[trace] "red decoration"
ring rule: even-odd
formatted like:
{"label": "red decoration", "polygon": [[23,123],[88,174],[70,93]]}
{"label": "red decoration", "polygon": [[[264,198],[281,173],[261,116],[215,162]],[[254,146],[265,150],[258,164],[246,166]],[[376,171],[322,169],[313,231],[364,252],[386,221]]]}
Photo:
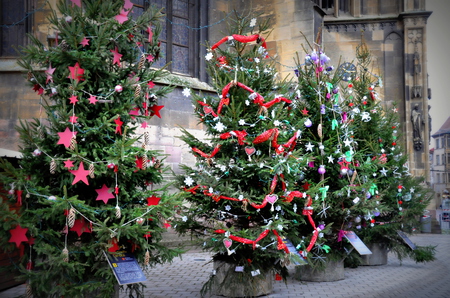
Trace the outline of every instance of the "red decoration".
{"label": "red decoration", "polygon": [[77,233],[78,237],[80,237],[82,233],[91,233],[91,231],[89,223],[82,217],[81,219],[76,219],[73,227],[69,229],[71,230],[69,231],[74,231]]}
{"label": "red decoration", "polygon": [[97,101],[98,101],[96,96],[91,95],[89,98],[89,103],[90,103],[95,105]]}
{"label": "red decoration", "polygon": [[153,105],[153,106],[149,108],[152,112],[151,111],[151,116],[155,115],[160,118],[161,118],[161,116],[159,112],[164,106],[164,105],[159,106],[157,105]]}
{"label": "red decoration", "polygon": [[128,20],[128,16],[129,10],[123,10],[123,8],[118,16],[117,14],[114,18],[120,23],[118,24],[123,24],[124,22]]}
{"label": "red decoration", "polygon": [[247,137],[247,133],[245,130],[241,131],[239,131],[235,130],[235,131],[224,133],[220,135],[220,138],[223,139],[227,139],[233,136],[235,136],[239,139],[238,140],[239,145],[244,145],[245,139],[246,135]]}
{"label": "red decoration", "polygon": [[161,199],[162,198],[157,197],[153,195],[152,196],[147,198],[147,206],[156,205],[158,205]]}
{"label": "red decoration", "polygon": [[147,30],[146,31],[148,34],[148,41],[151,45],[152,41],[153,34],[151,26],[148,26]]}
{"label": "red decoration", "polygon": [[48,69],[45,71],[46,77],[46,83],[47,85],[49,81],[53,82],[53,78],[52,76],[54,72],[56,69],[57,68],[52,68],[51,64],[50,64]]}
{"label": "red decoration", "polygon": [[115,124],[117,125],[115,131],[116,135],[118,132],[121,136],[122,135],[122,131],[121,126],[123,125],[123,121],[120,120],[120,117],[118,117],[118,118],[114,120]]}
{"label": "red decoration", "polygon": [[106,184],[103,184],[102,188],[98,189],[96,189],[96,191],[98,195],[96,200],[102,200],[106,205],[108,202],[108,200],[114,198],[114,195],[113,195],[110,187],[106,186]]}
{"label": "red decoration", "polygon": [[75,177],[72,183],[72,185],[76,184],[78,181],[82,181],[87,185],[89,185],[87,178],[87,177],[89,174],[89,170],[85,170],[84,167],[83,162],[80,162],[79,168],[76,170],[69,170]]}
{"label": "red decoration", "polygon": [[84,76],[84,69],[81,68],[78,62],[76,62],[76,63],[73,67],[71,66],[68,67],[70,71],[68,78],[75,80],[76,82],[83,81],[84,81],[83,74]]}
{"label": "red decoration", "polygon": [[73,167],[74,167],[73,163],[69,158],[68,160],[64,162],[64,167],[69,169]]}
{"label": "red decoration", "polygon": [[112,238],[110,242],[111,245],[113,245],[109,248],[108,249],[109,252],[116,252],[119,248],[118,242],[116,238]]}
{"label": "red decoration", "polygon": [[90,41],[88,38],[84,37],[82,41],[79,43],[84,47],[88,45],[89,45],[89,41]]}
{"label": "red decoration", "polygon": [[76,136],[77,132],[75,131],[73,132],[67,127],[64,132],[58,132],[58,134],[60,138],[57,144],[62,144],[67,148],[70,146],[71,140],[73,136]]}
{"label": "red decoration", "polygon": [[26,235],[28,228],[23,228],[19,225],[18,224],[15,228],[9,231],[11,235],[11,237],[8,242],[15,242],[18,249],[21,243],[21,242],[25,242],[29,241]]}
{"label": "red decoration", "polygon": [[74,115],[70,117],[69,118],[69,122],[72,123],[77,123],[77,121],[78,117]]}
{"label": "red decoration", "polygon": [[113,65],[116,64],[119,66],[121,65],[120,60],[120,59],[123,55],[118,52],[118,48],[116,46],[114,50],[110,50],[111,53],[113,53]]}
{"label": "red decoration", "polygon": [[193,151],[201,155],[202,157],[207,158],[211,158],[215,156],[218,152],[220,147],[220,145],[217,145],[214,149],[209,155],[205,153],[199,149],[194,147],[193,149],[192,147],[192,151]]}

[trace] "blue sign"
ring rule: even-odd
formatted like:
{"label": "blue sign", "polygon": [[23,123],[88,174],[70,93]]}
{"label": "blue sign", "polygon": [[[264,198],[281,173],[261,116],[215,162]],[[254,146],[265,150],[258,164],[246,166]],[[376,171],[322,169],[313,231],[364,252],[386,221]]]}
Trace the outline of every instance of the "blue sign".
{"label": "blue sign", "polygon": [[118,281],[119,285],[129,284],[143,282],[147,281],[145,276],[137,261],[131,253],[124,251],[118,251],[113,253],[108,252],[104,252],[109,264],[112,269],[115,276]]}

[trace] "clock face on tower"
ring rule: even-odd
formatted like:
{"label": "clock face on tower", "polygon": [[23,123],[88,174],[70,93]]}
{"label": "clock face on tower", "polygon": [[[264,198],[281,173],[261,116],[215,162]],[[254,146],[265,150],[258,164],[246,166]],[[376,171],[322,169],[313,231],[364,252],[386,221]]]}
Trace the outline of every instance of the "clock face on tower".
{"label": "clock face on tower", "polygon": [[353,79],[356,71],[356,67],[354,64],[347,62],[345,62],[340,65],[337,70],[337,75],[344,81],[349,81]]}

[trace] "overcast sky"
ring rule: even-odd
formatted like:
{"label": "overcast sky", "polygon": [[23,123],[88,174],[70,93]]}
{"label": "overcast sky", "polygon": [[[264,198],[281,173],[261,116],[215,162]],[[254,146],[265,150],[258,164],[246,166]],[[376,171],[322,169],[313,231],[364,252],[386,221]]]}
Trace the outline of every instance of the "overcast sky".
{"label": "overcast sky", "polygon": [[[432,118],[432,134],[436,132],[444,123],[450,115],[450,18],[449,14],[450,10],[450,0],[426,0],[426,10],[433,12],[428,20],[427,27],[427,54],[429,81],[429,86],[432,91],[432,98],[429,102],[431,106],[430,114]],[[434,148],[434,143],[432,140],[430,148]]]}

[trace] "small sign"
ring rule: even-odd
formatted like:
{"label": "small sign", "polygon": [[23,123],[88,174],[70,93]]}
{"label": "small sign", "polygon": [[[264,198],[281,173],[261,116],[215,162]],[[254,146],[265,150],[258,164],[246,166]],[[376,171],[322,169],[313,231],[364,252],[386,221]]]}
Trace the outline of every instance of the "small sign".
{"label": "small sign", "polygon": [[112,269],[115,276],[118,281],[119,285],[129,284],[143,282],[147,281],[145,276],[137,261],[131,253],[125,251],[107,252],[103,251],[107,259],[109,264]]}
{"label": "small sign", "polygon": [[244,270],[244,266],[236,266],[235,268],[235,272],[243,272]]}
{"label": "small sign", "polygon": [[358,252],[361,255],[369,255],[373,253],[370,250],[355,233],[356,232],[350,231],[344,231],[346,239],[347,239]]}
{"label": "small sign", "polygon": [[415,244],[411,241],[403,231],[397,231],[398,234],[409,247],[413,250],[417,249],[416,248]]}
{"label": "small sign", "polygon": [[303,257],[297,250],[289,239],[283,238],[283,241],[287,248],[290,254],[291,253],[296,255],[299,257],[291,261],[296,265],[306,265],[307,263],[307,262]]}

